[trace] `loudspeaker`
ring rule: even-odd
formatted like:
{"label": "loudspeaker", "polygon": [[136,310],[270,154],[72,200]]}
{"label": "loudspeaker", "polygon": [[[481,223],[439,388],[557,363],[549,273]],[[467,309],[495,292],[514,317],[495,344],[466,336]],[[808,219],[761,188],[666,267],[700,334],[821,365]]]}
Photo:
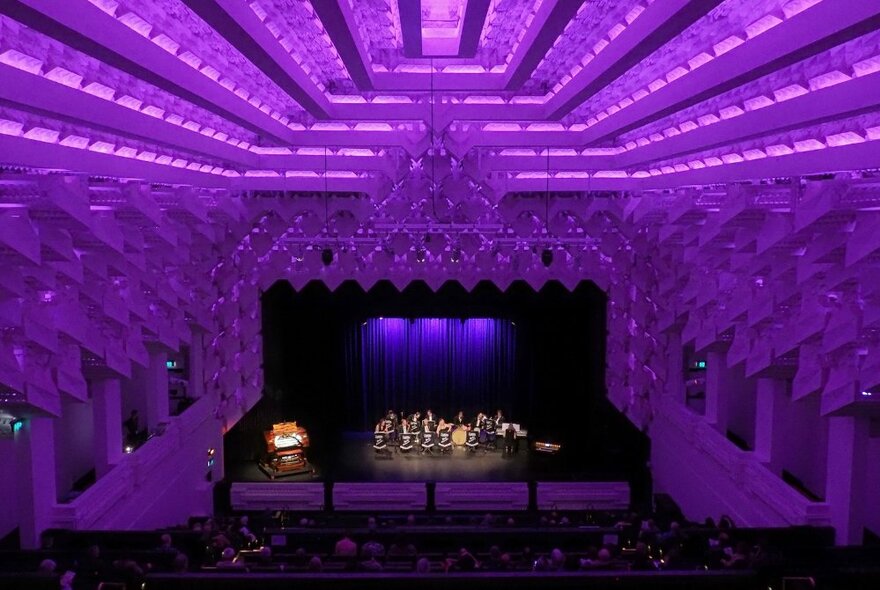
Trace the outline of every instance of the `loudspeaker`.
{"label": "loudspeaker", "polygon": [[333,261],[334,255],[332,250],[328,248],[324,248],[321,253],[321,260],[325,266],[330,266]]}

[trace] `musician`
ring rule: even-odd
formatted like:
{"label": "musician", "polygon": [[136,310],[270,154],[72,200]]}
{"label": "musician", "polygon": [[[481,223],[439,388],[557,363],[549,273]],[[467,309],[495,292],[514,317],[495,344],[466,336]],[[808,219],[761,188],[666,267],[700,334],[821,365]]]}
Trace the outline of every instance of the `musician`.
{"label": "musician", "polygon": [[448,423],[442,418],[440,418],[438,424],[436,431],[439,438],[439,433],[442,431],[451,431],[453,426],[452,423]]}
{"label": "musician", "polygon": [[504,432],[504,455],[511,455],[513,454],[516,442],[516,431],[512,423],[508,423],[508,425]]}
{"label": "musician", "polygon": [[396,430],[398,426],[398,417],[394,410],[389,409],[387,414],[386,419],[391,421],[392,430]]}
{"label": "musician", "polygon": [[493,418],[495,422],[496,426],[500,428],[503,422],[505,422],[505,417],[503,414],[501,409],[497,409],[494,418]]}
{"label": "musician", "polygon": [[426,412],[424,422],[427,423],[436,423],[436,418],[431,409],[429,408]]}
{"label": "musician", "polygon": [[418,410],[409,417],[410,425],[410,431],[414,433],[421,432],[422,426],[421,414]]}
{"label": "musician", "polygon": [[460,410],[456,415],[453,420],[453,425],[457,428],[462,428],[468,426],[464,416],[464,412]]}
{"label": "musician", "polygon": [[410,425],[410,421],[406,419],[404,419],[400,422],[399,427],[399,432],[402,433],[410,433],[411,431]]}
{"label": "musician", "polygon": [[375,427],[374,432],[377,433],[383,433],[387,434],[386,425],[386,418],[382,417],[384,418],[380,418]]}
{"label": "musician", "polygon": [[474,425],[475,429],[482,430],[484,427],[485,421],[487,417],[483,412],[479,412],[476,418]]}

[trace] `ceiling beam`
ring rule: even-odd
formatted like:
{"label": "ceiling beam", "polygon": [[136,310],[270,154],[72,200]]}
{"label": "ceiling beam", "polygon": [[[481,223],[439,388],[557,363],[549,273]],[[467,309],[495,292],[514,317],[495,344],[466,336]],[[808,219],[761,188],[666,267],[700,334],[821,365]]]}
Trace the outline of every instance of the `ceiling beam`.
{"label": "ceiling beam", "polygon": [[548,118],[559,119],[603,89],[683,31],[719,4],[722,0],[667,0],[663,2],[654,2],[604,50],[599,54],[547,103]]}
{"label": "ceiling beam", "polygon": [[506,90],[515,91],[522,87],[532,74],[564,30],[566,25],[572,20],[585,0],[558,0],[539,29],[535,29],[535,34],[519,62],[510,74],[507,84]]}
{"label": "ceiling beam", "polygon": [[687,154],[719,148],[729,145],[845,118],[876,110],[880,103],[880,74],[874,74],[822,89],[731,118],[625,152],[618,156],[618,165],[623,168],[641,166],[654,161],[683,157]]}
{"label": "ceiling beam", "polygon": [[846,42],[880,27],[880,4],[858,0],[837,0],[818,4],[707,63],[697,69],[599,122],[585,131],[584,140],[589,143],[612,140],[619,135],[681,110]]}
{"label": "ceiling beam", "polygon": [[155,143],[201,155],[209,159],[221,160],[241,166],[250,167],[256,164],[257,158],[255,154],[163,120],[92,95],[22,71],[0,63],[0,77],[5,81],[0,86],[0,100],[5,101],[15,108],[85,126],[98,132],[110,133],[140,141]]}
{"label": "ceiling beam", "polygon": [[366,50],[358,41],[353,33],[355,24],[347,2],[319,2],[312,2],[312,6],[340,56],[352,80],[360,91],[368,91],[373,89],[373,82],[371,76],[369,56]]}
{"label": "ceiling beam", "polygon": [[211,111],[262,136],[285,142],[290,130],[280,123],[205,76],[194,76],[192,68],[177,58],[85,0],[69,0],[61,3],[51,0],[10,0],[0,3],[0,12],[34,29],[107,64],[201,107]]}
{"label": "ceiling beam", "polygon": [[326,99],[312,81],[283,49],[249,7],[247,3],[234,0],[183,0],[184,3],[276,84],[313,116],[317,118],[328,118]]}

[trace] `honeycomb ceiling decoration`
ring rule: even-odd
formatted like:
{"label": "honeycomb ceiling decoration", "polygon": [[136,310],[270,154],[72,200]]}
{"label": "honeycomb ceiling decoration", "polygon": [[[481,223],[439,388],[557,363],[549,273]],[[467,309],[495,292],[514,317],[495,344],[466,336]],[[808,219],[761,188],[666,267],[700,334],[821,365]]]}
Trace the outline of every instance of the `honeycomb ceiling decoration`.
{"label": "honeycomb ceiling decoration", "polygon": [[11,0],[0,9],[0,137],[0,163],[16,169],[66,170],[81,174],[290,200],[277,217],[283,225],[274,240],[306,259],[332,246],[341,264],[428,262],[509,263],[548,250],[560,251],[557,260],[576,267],[582,251],[593,250],[611,199],[679,188],[880,168],[880,111],[880,4],[858,0],[73,0]]}

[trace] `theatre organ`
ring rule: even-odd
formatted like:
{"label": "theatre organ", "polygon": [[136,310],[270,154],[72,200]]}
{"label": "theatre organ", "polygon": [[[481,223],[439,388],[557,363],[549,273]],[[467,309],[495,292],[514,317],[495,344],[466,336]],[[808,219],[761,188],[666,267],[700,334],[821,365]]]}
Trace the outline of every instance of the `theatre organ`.
{"label": "theatre organ", "polygon": [[274,424],[272,430],[264,432],[267,451],[261,466],[272,480],[277,476],[305,473],[312,470],[305,454],[305,449],[309,447],[309,437],[306,429],[300,426],[294,421]]}

